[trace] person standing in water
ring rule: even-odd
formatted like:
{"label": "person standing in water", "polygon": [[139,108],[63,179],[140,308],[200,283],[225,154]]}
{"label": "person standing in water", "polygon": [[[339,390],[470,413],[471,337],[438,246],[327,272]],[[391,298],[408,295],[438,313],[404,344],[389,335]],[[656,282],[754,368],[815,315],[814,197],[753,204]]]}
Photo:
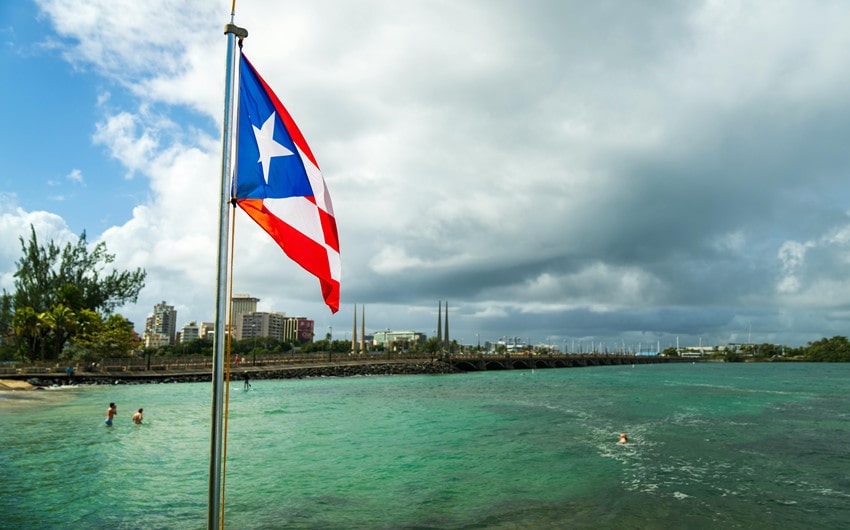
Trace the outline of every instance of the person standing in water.
{"label": "person standing in water", "polygon": [[244,389],[247,390],[251,388],[251,386],[249,382],[249,376],[247,371],[244,371],[243,373],[244,385]]}
{"label": "person standing in water", "polygon": [[137,412],[133,414],[132,418],[131,418],[134,423],[138,425],[142,424],[143,417],[142,412],[143,414],[143,408],[139,408]]}
{"label": "person standing in water", "polygon": [[626,444],[628,441],[627,436],[625,433],[621,433],[623,434],[620,434],[620,438],[618,442],[620,444]]}
{"label": "person standing in water", "polygon": [[113,419],[117,412],[117,408],[114,402],[109,404],[106,414],[105,424],[110,427],[113,425]]}

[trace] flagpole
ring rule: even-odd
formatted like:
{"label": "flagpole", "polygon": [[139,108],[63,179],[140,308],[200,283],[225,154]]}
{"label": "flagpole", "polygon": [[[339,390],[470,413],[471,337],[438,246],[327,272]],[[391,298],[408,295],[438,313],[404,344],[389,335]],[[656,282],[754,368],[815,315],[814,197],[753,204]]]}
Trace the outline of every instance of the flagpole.
{"label": "flagpole", "polygon": [[248,31],[233,24],[235,14],[232,10],[230,23],[225,25],[224,33],[227,37],[227,49],[222,147],[221,183],[217,269],[216,310],[212,383],[211,438],[208,510],[208,530],[219,530],[221,522],[223,429],[224,365],[226,334],[227,296],[227,260],[228,254],[227,237],[229,222],[230,196],[230,178],[232,174],[233,120],[235,101],[235,85],[236,39],[242,40],[247,37]]}

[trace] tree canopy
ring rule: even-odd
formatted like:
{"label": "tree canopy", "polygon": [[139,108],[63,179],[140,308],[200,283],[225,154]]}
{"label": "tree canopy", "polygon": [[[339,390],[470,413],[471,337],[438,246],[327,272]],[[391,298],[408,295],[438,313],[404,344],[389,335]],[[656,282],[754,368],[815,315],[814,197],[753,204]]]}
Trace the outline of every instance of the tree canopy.
{"label": "tree canopy", "polygon": [[[91,334],[101,332],[114,332],[122,327],[106,320],[116,307],[136,301],[144,283],[146,272],[139,267],[134,271],[120,271],[110,267],[116,257],[107,251],[106,243],[100,242],[89,248],[85,230],[75,242],[61,247],[52,240],[45,244],[40,243],[32,225],[29,241],[19,237],[23,256],[16,262],[17,270],[14,275],[14,292],[9,293],[4,290],[0,302],[0,330],[4,351],[14,350],[22,358],[33,360],[61,359],[63,349],[75,336],[86,337],[89,343],[98,342]],[[113,339],[106,342],[116,344],[123,342]]]}
{"label": "tree canopy", "polygon": [[821,340],[810,343],[805,350],[805,356],[807,360],[815,361],[838,362],[845,362],[850,361],[850,342],[845,336],[835,336],[829,339],[823,337]]}

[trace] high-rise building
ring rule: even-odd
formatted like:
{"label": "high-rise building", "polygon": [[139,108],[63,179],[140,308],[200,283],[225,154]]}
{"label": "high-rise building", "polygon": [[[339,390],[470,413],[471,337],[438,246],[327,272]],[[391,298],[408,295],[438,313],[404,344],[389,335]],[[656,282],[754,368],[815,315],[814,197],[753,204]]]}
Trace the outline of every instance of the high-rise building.
{"label": "high-rise building", "polygon": [[286,317],[284,313],[256,312],[242,313],[237,326],[240,330],[239,340],[263,337],[268,337],[283,341],[283,330]]}
{"label": "high-rise building", "polygon": [[249,313],[255,313],[257,310],[257,303],[261,300],[248,294],[236,294],[232,299],[232,323],[234,336],[239,339],[243,338],[243,330],[241,329],[242,315]]}
{"label": "high-rise building", "polygon": [[145,348],[156,347],[162,345],[169,345],[174,344],[177,331],[176,321],[177,313],[173,306],[168,305],[164,300],[161,303],[154,306],[153,314],[147,317],[144,335]]}
{"label": "high-rise building", "polygon": [[284,313],[252,312],[242,314],[238,324],[240,331],[239,340],[268,337],[283,341],[294,342],[311,342],[313,338],[314,322],[303,317],[287,317]]}

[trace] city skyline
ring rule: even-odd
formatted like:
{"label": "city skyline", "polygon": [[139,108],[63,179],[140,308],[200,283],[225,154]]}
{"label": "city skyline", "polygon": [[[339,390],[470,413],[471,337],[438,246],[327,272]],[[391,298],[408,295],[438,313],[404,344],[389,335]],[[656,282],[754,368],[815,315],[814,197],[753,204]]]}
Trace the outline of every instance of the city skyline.
{"label": "city skyline", "polygon": [[[652,352],[659,353],[668,348],[680,350],[705,351],[723,349],[730,345],[785,344],[753,341],[750,329],[745,340],[736,342],[714,343],[700,339],[698,343],[681,344],[678,335],[664,342],[659,338],[654,341],[636,342],[623,339],[598,339],[594,337],[533,337],[529,335],[511,335],[483,336],[476,332],[470,340],[449,336],[447,342],[457,344],[462,347],[485,347],[500,344],[510,346],[551,348],[556,351],[572,353],[605,352],[617,352],[638,353]],[[360,320],[357,319],[357,303],[353,309],[353,329],[340,332],[334,335],[332,326],[328,325],[326,334],[315,325],[315,320],[305,315],[292,316],[280,310],[258,311],[256,306],[261,300],[245,292],[233,296],[233,324],[237,339],[243,338],[239,325],[239,318],[242,314],[269,315],[274,314],[294,319],[305,319],[311,323],[312,341],[324,340],[328,336],[334,341],[352,342],[352,351],[363,351],[365,338],[384,334],[384,338],[391,334],[420,335],[424,338],[435,338],[444,343],[449,323],[448,301],[438,301],[436,327],[428,334],[427,327],[393,328],[378,325],[367,328],[365,322],[365,305],[360,305]],[[144,341],[150,324],[162,309],[174,310],[172,306],[163,301],[155,305],[153,311],[146,319],[146,324],[140,335]],[[210,319],[189,319],[182,326],[178,324],[175,328],[178,338],[184,328],[193,324],[198,328],[213,327],[214,321]],[[249,338],[261,336],[252,331]],[[366,334],[366,329],[372,330]]]}

